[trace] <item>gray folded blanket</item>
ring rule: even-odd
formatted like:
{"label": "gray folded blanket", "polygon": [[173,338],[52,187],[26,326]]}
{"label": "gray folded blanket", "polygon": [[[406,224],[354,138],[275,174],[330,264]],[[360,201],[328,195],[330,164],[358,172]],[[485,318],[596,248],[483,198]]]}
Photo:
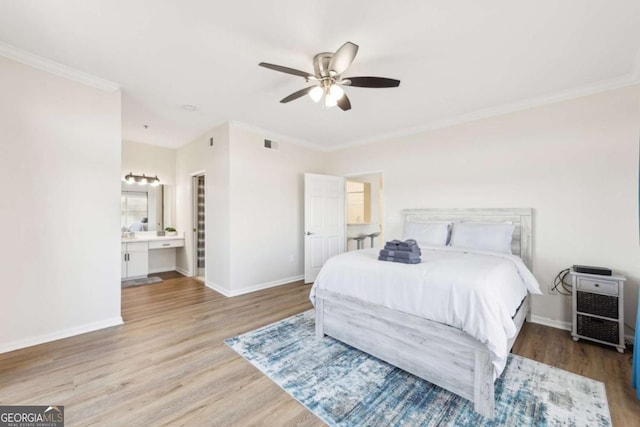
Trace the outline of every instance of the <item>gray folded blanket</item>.
{"label": "gray folded blanket", "polygon": [[384,249],[389,250],[387,251],[407,252],[416,254],[420,254],[420,248],[417,246],[412,246],[410,247],[406,246],[390,245],[388,242],[385,246],[384,244]]}
{"label": "gray folded blanket", "polygon": [[398,247],[409,248],[418,247],[417,241],[413,239],[408,239],[404,242],[400,240],[396,239],[394,239],[394,240],[386,242],[386,245],[394,245]]}
{"label": "gray folded blanket", "polygon": [[385,256],[380,256],[379,255],[378,260],[395,262],[409,264],[417,264],[421,262],[421,258],[410,258],[412,259],[406,258],[389,257]]}
{"label": "gray folded blanket", "polygon": [[398,251],[409,251],[419,253],[420,249],[417,243],[414,239],[409,239],[404,242],[396,239],[397,240],[387,241],[384,248],[384,249]]}
{"label": "gray folded blanket", "polygon": [[405,258],[410,259],[415,259],[420,258],[420,252],[394,250],[382,249],[379,254],[380,256],[389,257]]}

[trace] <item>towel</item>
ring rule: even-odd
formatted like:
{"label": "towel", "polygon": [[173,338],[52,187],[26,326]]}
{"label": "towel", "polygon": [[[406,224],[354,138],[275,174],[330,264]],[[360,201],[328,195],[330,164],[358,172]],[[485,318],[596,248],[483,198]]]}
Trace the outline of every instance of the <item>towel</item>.
{"label": "towel", "polygon": [[391,241],[386,242],[386,245],[394,245],[398,247],[407,248],[419,247],[415,239],[408,239],[404,242],[396,239]]}
{"label": "towel", "polygon": [[383,249],[391,251],[399,252],[412,253],[420,255],[421,254],[421,250],[419,247],[415,246],[410,248],[408,247],[404,247],[393,245],[386,244]]}
{"label": "towel", "polygon": [[417,264],[421,262],[421,259],[419,258],[412,259],[391,257],[380,256],[379,255],[378,260],[395,262],[409,264]]}
{"label": "towel", "polygon": [[380,256],[389,257],[403,258],[410,259],[420,259],[420,252],[404,251],[395,250],[381,249],[379,254]]}
{"label": "towel", "polygon": [[404,242],[396,239],[391,241],[386,242],[385,249],[392,250],[414,251],[419,251],[420,249],[417,243],[414,239],[409,239]]}

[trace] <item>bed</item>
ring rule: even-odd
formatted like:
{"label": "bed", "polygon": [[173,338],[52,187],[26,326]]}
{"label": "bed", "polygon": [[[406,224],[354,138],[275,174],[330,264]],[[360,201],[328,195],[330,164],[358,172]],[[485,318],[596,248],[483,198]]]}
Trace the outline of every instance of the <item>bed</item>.
{"label": "bed", "polygon": [[[372,303],[356,295],[338,291],[324,282],[322,273],[312,289],[311,297],[315,305],[316,325],[316,337],[321,338],[328,335],[426,380],[473,402],[475,411],[489,418],[494,418],[494,381],[501,371],[496,360],[496,351],[490,343],[482,343],[464,330],[402,310],[391,308],[381,303]],[[403,211],[405,224],[426,223],[441,221],[491,223],[510,223],[514,224],[511,242],[511,253],[518,256],[517,260],[535,282],[531,274],[532,230],[532,210],[527,208],[509,209],[412,209]],[[527,291],[510,319],[514,330],[508,331],[504,349],[508,354],[530,310],[530,299]],[[348,261],[348,257],[360,257],[363,264],[373,255],[365,251],[338,255]],[[389,265],[396,264],[376,260],[375,268],[394,268],[399,272],[401,267]],[[491,255],[479,253],[464,256],[473,256],[479,259]],[[430,249],[424,248],[423,255],[429,257]],[[371,286],[371,293],[377,292],[377,288]],[[334,265],[339,263],[339,257]]]}

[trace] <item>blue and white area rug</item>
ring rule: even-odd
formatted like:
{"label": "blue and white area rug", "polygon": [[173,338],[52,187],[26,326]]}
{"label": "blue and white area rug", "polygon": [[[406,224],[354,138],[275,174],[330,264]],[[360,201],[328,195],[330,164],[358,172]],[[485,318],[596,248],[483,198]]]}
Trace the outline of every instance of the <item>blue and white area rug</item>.
{"label": "blue and white area rug", "polygon": [[309,311],[225,341],[231,347],[326,423],[333,426],[611,426],[611,420],[603,383],[515,355],[511,355],[504,373],[496,383],[496,419],[490,420],[474,413],[472,403],[445,390],[331,338],[316,339],[313,312]]}

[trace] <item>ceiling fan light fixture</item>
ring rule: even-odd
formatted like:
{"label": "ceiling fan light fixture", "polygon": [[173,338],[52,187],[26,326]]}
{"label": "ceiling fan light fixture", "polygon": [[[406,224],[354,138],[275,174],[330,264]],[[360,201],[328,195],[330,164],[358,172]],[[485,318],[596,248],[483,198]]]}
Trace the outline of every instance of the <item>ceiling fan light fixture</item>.
{"label": "ceiling fan light fixture", "polygon": [[342,111],[351,111],[351,103],[342,86],[369,88],[390,88],[399,86],[400,81],[395,79],[368,76],[358,77],[343,77],[343,73],[348,69],[356,57],[359,47],[351,42],[347,42],[334,53],[328,52],[317,53],[313,59],[314,74],[312,73],[278,65],[262,62],[257,65],[276,71],[304,78],[307,83],[311,82],[311,85],[295,92],[284,98],[279,102],[285,104],[308,95],[314,102],[319,103],[324,96],[323,104],[326,109],[337,105]]}
{"label": "ceiling fan light fixture", "polygon": [[344,96],[344,90],[339,86],[333,83],[329,89],[329,94],[333,99],[338,100]]}
{"label": "ceiling fan light fixture", "polygon": [[327,93],[325,97],[325,107],[329,108],[337,105],[337,99],[330,95],[332,94],[328,93]]}
{"label": "ceiling fan light fixture", "polygon": [[308,92],[311,99],[315,102],[319,102],[322,97],[323,93],[324,93],[322,87],[318,86],[316,86]]}

